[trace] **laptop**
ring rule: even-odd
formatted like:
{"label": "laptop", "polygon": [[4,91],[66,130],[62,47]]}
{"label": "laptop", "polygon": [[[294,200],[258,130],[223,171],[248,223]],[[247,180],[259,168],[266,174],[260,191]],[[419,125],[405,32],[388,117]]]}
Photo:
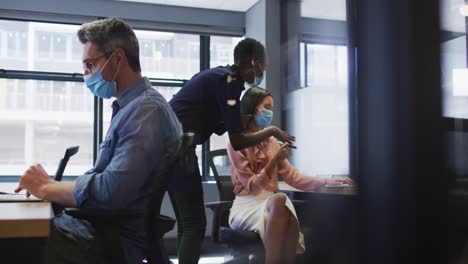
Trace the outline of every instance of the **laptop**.
{"label": "laptop", "polygon": [[[28,198],[25,193],[8,193],[0,192],[0,202],[38,202],[43,201],[43,200],[39,198],[32,195]],[[60,160],[56,173],[55,172],[54,180],[59,181],[63,180],[62,179],[65,168],[71,156],[75,155],[78,151],[79,150],[79,146],[74,146],[66,149],[63,159]]]}

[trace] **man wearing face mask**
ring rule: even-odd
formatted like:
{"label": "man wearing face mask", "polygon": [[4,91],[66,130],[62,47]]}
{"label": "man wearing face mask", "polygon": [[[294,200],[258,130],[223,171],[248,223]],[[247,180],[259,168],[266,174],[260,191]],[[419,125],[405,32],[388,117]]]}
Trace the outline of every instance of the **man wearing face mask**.
{"label": "man wearing face mask", "polygon": [[[169,103],[182,124],[184,131],[195,133],[195,144],[203,144],[214,133],[221,135],[227,131],[233,148],[237,150],[253,146],[272,136],[284,142],[291,142],[295,138],[276,127],[267,127],[263,130],[252,133],[245,132],[241,124],[240,107],[240,96],[246,82],[251,87],[257,86],[262,82],[267,63],[265,48],[261,43],[251,38],[246,38],[239,42],[234,50],[234,65],[213,68],[201,72],[192,77]],[[178,227],[177,248],[179,263],[184,264],[198,263],[201,247],[205,232],[206,221],[203,200],[203,192],[197,157],[194,144],[174,173],[169,189],[169,195],[176,215]],[[265,126],[269,125],[266,121]]]}
{"label": "man wearing face mask", "polygon": [[[78,30],[78,38],[84,46],[83,63],[85,84],[94,95],[103,98],[117,98],[112,104],[112,118],[108,132],[100,146],[98,157],[93,168],[72,182],[57,182],[51,179],[41,165],[36,165],[29,168],[21,178],[17,191],[24,189],[36,196],[69,207],[111,209],[144,209],[149,201],[154,184],[154,175],[166,165],[164,158],[174,152],[174,148],[182,134],[182,128],[174,113],[164,98],[152,87],[148,78],[142,77],[139,59],[139,45],[135,33],[127,23],[119,19],[109,18],[85,24]],[[65,214],[60,214],[53,219],[53,225],[46,253],[46,263],[106,263],[94,240],[95,231],[89,222],[71,217]],[[142,263],[145,237],[143,218],[122,223],[121,242],[127,263]]]}

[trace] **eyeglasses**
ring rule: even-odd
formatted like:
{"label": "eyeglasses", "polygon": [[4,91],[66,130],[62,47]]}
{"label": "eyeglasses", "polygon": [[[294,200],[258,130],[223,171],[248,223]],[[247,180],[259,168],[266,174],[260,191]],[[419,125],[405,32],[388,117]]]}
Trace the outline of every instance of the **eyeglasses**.
{"label": "eyeglasses", "polygon": [[94,70],[96,66],[96,62],[101,59],[101,58],[107,56],[104,54],[102,55],[92,59],[88,59],[84,62],[83,62],[82,66],[84,71],[86,71],[90,73]]}

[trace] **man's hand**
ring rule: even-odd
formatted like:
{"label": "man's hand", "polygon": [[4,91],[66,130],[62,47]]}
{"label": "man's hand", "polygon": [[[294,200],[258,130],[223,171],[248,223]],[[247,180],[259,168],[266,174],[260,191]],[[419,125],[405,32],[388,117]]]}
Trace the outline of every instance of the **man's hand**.
{"label": "man's hand", "polygon": [[292,142],[295,141],[295,137],[289,134],[288,132],[284,131],[283,131],[277,127],[272,126],[271,129],[273,129],[273,136],[279,140],[280,141],[286,143],[290,143],[288,144],[292,145]]}
{"label": "man's hand", "polygon": [[54,182],[49,176],[42,166],[39,163],[28,168],[21,177],[18,187],[15,190],[15,192],[19,192],[23,189],[27,191],[28,198],[31,194],[44,200],[44,195],[45,195],[44,191],[46,187]]}

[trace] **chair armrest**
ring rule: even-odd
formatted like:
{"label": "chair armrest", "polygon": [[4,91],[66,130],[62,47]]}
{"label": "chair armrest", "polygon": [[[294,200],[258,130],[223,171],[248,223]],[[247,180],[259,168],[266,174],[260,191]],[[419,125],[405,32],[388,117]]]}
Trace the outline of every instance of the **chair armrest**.
{"label": "chair armrest", "polygon": [[223,243],[227,243],[233,245],[262,245],[262,241],[260,236],[257,232],[251,231],[238,230],[234,230],[228,227],[220,227],[219,230],[219,241]]}
{"label": "chair armrest", "polygon": [[227,213],[231,207],[233,203],[232,201],[219,201],[215,202],[205,203],[205,207],[206,207],[212,210],[213,214],[212,224],[211,237],[214,242],[219,242],[218,237],[219,231],[219,227],[222,226],[228,217]]}
{"label": "chair armrest", "polygon": [[[108,226],[113,225],[117,226],[123,221],[138,217],[144,217],[145,211],[137,209],[85,209],[69,208],[65,208],[64,211],[65,213],[78,219],[83,219],[95,224]],[[155,220],[156,225],[159,227],[157,230],[159,236],[162,237],[166,233],[173,229],[175,224],[176,220],[170,217],[163,215],[159,215]]]}
{"label": "chair armrest", "polygon": [[204,206],[212,210],[217,210],[215,209],[222,208],[231,207],[233,203],[232,201],[219,201],[215,202],[211,202],[203,204],[206,205]]}

